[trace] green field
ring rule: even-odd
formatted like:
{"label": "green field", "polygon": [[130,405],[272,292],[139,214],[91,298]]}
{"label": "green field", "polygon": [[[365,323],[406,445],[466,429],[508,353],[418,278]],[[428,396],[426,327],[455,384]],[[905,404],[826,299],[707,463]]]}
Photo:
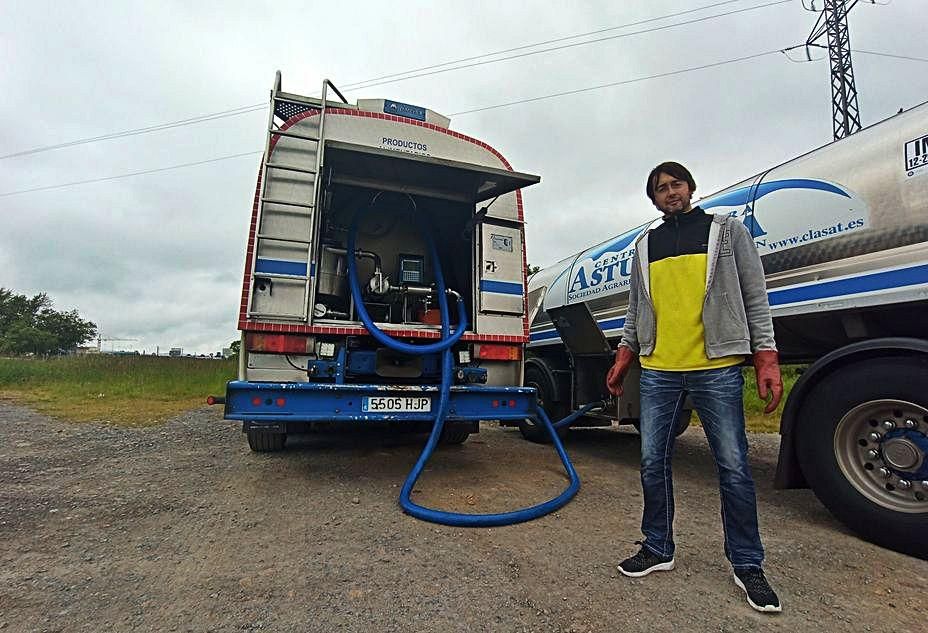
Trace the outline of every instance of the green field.
{"label": "green field", "polygon": [[235,378],[236,362],[232,360],[138,356],[89,355],[41,359],[0,358],[0,393],[3,397],[24,404],[49,415],[75,421],[97,421],[122,425],[139,426],[157,424],[176,414],[204,405],[206,395],[224,395],[226,381]]}
{"label": "green field", "polygon": [[753,369],[744,369],[744,375],[745,380],[744,395],[745,410],[747,429],[752,432],[778,433],[779,429],[779,422],[788,394],[798,379],[804,366],[782,366],[781,371],[784,384],[784,394],[780,404],[776,411],[768,415],[763,414],[765,404],[757,395],[756,383]]}
{"label": "green field", "polygon": [[[72,421],[97,421],[114,424],[136,426],[157,424],[174,415],[204,405],[206,395],[224,395],[226,381],[233,379],[236,373],[236,361],[189,358],[175,358],[143,356],[88,355],[43,359],[0,358],[0,396],[24,404],[44,413]],[[745,406],[748,429],[755,432],[777,432],[782,405],[775,414],[763,415],[763,404],[757,396],[753,371],[748,368],[745,372]],[[787,394],[799,376],[797,368],[789,367],[782,371]]]}

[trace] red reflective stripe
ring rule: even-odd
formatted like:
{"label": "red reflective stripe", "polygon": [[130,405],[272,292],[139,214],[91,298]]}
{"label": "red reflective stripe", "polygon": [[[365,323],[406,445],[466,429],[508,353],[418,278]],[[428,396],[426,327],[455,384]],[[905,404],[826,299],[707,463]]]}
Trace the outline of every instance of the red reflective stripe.
{"label": "red reflective stripe", "polygon": [[306,336],[285,334],[270,334],[250,332],[246,334],[246,349],[251,352],[266,352],[296,354],[306,354],[312,351],[310,337]]}
{"label": "red reflective stripe", "polygon": [[488,360],[520,360],[522,357],[522,350],[521,346],[515,345],[487,344],[474,344],[476,358]]}

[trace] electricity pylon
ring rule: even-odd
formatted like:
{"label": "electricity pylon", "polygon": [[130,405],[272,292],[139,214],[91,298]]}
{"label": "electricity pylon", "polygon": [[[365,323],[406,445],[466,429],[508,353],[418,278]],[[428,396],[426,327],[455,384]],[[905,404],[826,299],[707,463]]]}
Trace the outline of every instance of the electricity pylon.
{"label": "electricity pylon", "polygon": [[[847,21],[847,15],[859,0],[820,0],[824,5],[806,43],[807,46],[817,46],[816,41],[827,35],[827,48],[830,60],[834,140],[838,140],[861,130],[860,114],[852,64]],[[805,8],[816,11],[815,0],[810,0],[811,6]]]}

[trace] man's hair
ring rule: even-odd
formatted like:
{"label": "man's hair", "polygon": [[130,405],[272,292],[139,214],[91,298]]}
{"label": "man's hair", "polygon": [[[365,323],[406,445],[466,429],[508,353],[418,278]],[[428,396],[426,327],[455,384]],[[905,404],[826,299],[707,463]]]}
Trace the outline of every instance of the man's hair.
{"label": "man's hair", "polygon": [[694,178],[687,168],[681,164],[676,162],[668,161],[660,164],[652,169],[648,177],[646,187],[646,193],[649,199],[654,203],[654,189],[660,173],[665,173],[676,179],[685,181],[689,186],[691,192],[695,191],[696,185]]}

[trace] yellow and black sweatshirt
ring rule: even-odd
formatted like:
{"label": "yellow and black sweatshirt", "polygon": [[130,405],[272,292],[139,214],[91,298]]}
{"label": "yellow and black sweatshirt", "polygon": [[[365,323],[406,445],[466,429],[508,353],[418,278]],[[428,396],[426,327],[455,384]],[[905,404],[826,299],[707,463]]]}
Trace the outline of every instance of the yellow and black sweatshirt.
{"label": "yellow and black sweatshirt", "polygon": [[727,356],[710,360],[706,354],[704,337],[703,308],[706,296],[706,281],[709,235],[713,217],[695,206],[690,212],[665,217],[663,222],[648,233],[648,260],[650,283],[650,293],[656,317],[656,337],[654,351],[649,355],[639,357],[643,368],[668,371],[693,371],[733,366],[743,362],[743,356]]}

